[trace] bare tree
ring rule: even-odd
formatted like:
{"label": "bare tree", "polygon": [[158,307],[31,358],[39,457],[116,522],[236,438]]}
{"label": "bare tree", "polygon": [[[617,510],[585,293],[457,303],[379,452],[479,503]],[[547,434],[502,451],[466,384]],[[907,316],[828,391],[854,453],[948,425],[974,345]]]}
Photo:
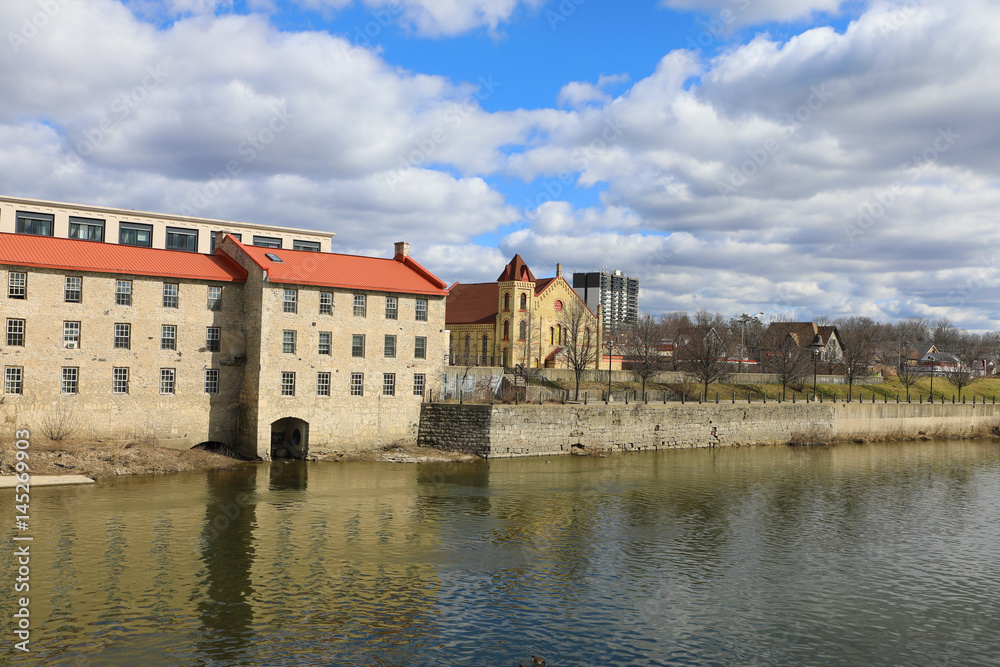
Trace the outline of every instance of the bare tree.
{"label": "bare tree", "polygon": [[568,367],[574,372],[575,382],[575,400],[579,399],[579,388],[583,372],[589,368],[596,368],[600,357],[599,322],[587,306],[579,299],[569,300],[563,310],[560,323],[565,331],[564,347],[560,354]]}
{"label": "bare tree", "polygon": [[743,360],[749,351],[758,349],[765,331],[765,326],[758,316],[744,313],[737,317],[729,318],[729,330],[734,342],[740,340],[739,359],[739,369],[742,370]]}
{"label": "bare tree", "polygon": [[709,383],[722,381],[730,376],[732,372],[728,359],[730,348],[729,332],[726,323],[718,313],[713,314],[701,309],[696,315],[694,324],[680,348],[681,365],[684,370],[694,375],[703,385],[703,394],[707,401]]}
{"label": "bare tree", "polygon": [[623,331],[622,346],[624,355],[628,362],[630,371],[637,380],[641,381],[642,387],[642,395],[645,396],[645,388],[648,381],[666,368],[666,361],[659,349],[663,339],[663,329],[657,321],[647,313],[639,313],[636,322],[630,325]]}
{"label": "bare tree", "polygon": [[795,339],[786,330],[771,329],[762,342],[762,362],[765,371],[776,375],[782,387],[782,399],[786,399],[787,385],[799,383],[808,374],[812,357],[807,350],[801,349]]}
{"label": "bare tree", "polygon": [[868,317],[851,317],[837,320],[836,325],[843,347],[842,356],[838,362],[848,380],[849,390],[852,393],[855,380],[868,376],[878,356],[879,325]]}
{"label": "bare tree", "polygon": [[682,312],[668,313],[661,317],[660,323],[664,336],[673,346],[673,351],[666,361],[667,369],[674,371],[681,370],[682,365],[679,353],[684,341],[694,327],[687,314]]}
{"label": "bare tree", "polygon": [[910,388],[914,386],[921,376],[920,370],[916,365],[910,364],[908,358],[910,350],[905,343],[899,349],[899,365],[896,371],[898,381],[904,386],[908,401],[910,398]]}
{"label": "bare tree", "polygon": [[952,343],[951,354],[957,358],[958,364],[945,372],[945,376],[961,396],[962,390],[974,382],[979,375],[973,365],[984,358],[988,350],[987,346],[982,337],[974,334],[958,333],[956,340]]}

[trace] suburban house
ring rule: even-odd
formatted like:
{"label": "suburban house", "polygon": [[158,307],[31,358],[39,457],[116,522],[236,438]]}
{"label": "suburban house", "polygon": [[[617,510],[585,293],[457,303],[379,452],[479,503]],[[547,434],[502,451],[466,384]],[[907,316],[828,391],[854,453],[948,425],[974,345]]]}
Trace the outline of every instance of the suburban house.
{"label": "suburban house", "polygon": [[844,349],[837,327],[830,325],[817,325],[812,322],[774,322],[769,325],[762,338],[758,352],[758,360],[763,363],[765,359],[785,351],[798,350],[809,354],[818,353],[818,362],[830,365],[842,362]]}

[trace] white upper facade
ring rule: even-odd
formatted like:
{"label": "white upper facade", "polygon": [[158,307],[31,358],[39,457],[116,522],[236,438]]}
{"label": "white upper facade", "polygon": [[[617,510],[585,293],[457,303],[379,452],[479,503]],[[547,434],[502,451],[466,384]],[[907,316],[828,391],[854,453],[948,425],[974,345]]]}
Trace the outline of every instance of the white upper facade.
{"label": "white upper facade", "polygon": [[63,203],[32,199],[0,196],[0,233],[14,233],[33,234],[154,248],[182,250],[207,254],[214,252],[215,232],[226,232],[236,235],[244,244],[330,253],[333,233],[221,220],[145,212],[88,205]]}

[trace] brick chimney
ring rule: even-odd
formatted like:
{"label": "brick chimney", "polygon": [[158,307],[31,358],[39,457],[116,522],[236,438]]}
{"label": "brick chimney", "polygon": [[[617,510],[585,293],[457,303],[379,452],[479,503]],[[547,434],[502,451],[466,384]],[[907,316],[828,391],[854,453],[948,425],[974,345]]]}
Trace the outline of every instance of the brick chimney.
{"label": "brick chimney", "polygon": [[557,263],[556,268],[556,277],[561,277],[562,275],[562,265],[561,263]]}
{"label": "brick chimney", "polygon": [[404,258],[409,256],[409,251],[410,243],[408,242],[403,241],[394,243],[394,258],[404,257]]}

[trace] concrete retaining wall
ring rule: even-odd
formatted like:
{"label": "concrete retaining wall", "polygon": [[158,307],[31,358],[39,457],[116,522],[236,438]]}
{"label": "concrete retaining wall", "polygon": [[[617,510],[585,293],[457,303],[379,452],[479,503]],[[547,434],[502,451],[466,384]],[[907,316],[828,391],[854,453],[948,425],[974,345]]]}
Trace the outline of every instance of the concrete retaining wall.
{"label": "concrete retaining wall", "polygon": [[462,405],[424,404],[417,443],[492,458],[569,453],[575,445],[591,449],[613,449],[628,451],[786,443],[796,432],[838,438],[968,435],[981,428],[1000,423],[1000,406],[989,405],[867,404],[684,404],[636,405]]}

